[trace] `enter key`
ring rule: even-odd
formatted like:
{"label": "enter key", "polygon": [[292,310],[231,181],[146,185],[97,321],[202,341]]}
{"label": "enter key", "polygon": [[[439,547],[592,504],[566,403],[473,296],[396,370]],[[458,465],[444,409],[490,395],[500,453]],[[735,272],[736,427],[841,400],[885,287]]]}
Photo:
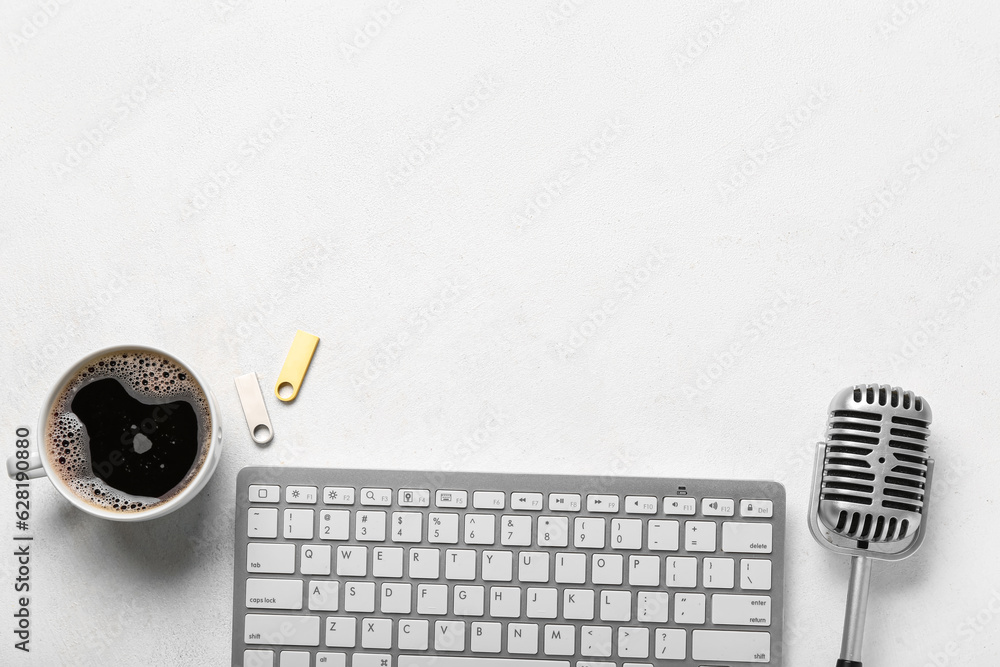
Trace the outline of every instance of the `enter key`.
{"label": "enter key", "polygon": [[755,596],[720,594],[712,595],[712,622],[717,625],[769,626],[771,622],[771,598],[767,596]]}

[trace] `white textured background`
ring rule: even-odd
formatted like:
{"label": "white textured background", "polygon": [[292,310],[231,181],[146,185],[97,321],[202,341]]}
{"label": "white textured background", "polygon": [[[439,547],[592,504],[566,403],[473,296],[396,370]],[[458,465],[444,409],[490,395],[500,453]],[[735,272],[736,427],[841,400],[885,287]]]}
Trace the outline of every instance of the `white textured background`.
{"label": "white textured background", "polygon": [[[697,2],[376,2],[352,3],[182,0],[162,3],[9,0],[0,7],[0,390],[3,452],[11,453],[15,425],[36,422],[40,401],[59,373],[91,349],[126,341],[160,345],[189,361],[212,382],[230,439],[208,490],[182,511],[148,525],[116,525],[73,510],[45,480],[33,485],[32,653],[12,649],[13,557],[0,558],[0,664],[223,665],[230,659],[233,481],[244,464],[307,465],[775,478],[788,490],[786,667],[833,664],[839,646],[848,561],[821,550],[804,527],[812,444],[823,435],[825,407],[838,388],[857,382],[888,382],[918,391],[932,403],[934,452],[939,465],[932,530],[922,552],[904,563],[875,567],[865,664],[893,667],[997,664],[1000,659],[1000,570],[997,566],[998,390],[1000,7],[995,1],[887,0],[831,3]],[[267,449],[250,443],[232,377],[255,369],[269,391],[297,327],[323,337],[301,395],[289,406],[267,399],[277,436]],[[13,486],[2,485],[0,536],[13,536]]]}

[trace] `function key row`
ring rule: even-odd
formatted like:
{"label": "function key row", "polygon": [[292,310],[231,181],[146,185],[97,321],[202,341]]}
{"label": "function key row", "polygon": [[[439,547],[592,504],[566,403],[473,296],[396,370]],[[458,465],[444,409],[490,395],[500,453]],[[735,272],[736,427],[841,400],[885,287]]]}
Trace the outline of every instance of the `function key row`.
{"label": "function key row", "polygon": [[[324,487],[321,494],[317,486],[290,485],[285,487],[285,502],[289,504],[317,504],[320,497],[325,505],[354,505],[356,501],[365,506],[392,506],[394,495],[396,505],[403,507],[430,507],[432,491],[425,489],[399,489],[394,493],[392,489],[362,487],[358,493],[354,487]],[[622,510],[629,514],[654,515],[659,512],[660,500],[657,496],[625,496],[623,504],[617,494],[591,494],[586,496],[586,510],[593,513],[616,513]],[[544,494],[537,492],[511,492],[509,509],[560,512],[579,512],[582,508],[582,495],[574,493],[549,493],[546,506]],[[694,516],[698,509],[698,500],[688,495],[662,498],[662,510],[665,515]],[[471,495],[473,509],[507,510],[507,494],[502,491],[474,491]],[[735,516],[737,503],[731,498],[701,498],[701,515],[727,517]],[[742,499],[739,503],[739,515],[744,518],[770,518],[773,514],[773,501],[763,499]],[[435,506],[439,508],[468,508],[470,492],[463,490],[437,490],[434,494]],[[279,486],[256,484],[249,487],[249,501],[253,503],[278,503],[282,492]]]}

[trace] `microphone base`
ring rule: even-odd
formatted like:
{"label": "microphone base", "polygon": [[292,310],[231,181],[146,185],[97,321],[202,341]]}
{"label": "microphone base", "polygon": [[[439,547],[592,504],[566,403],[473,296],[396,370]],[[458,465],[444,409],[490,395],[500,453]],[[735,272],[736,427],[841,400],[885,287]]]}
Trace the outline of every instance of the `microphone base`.
{"label": "microphone base", "polygon": [[863,667],[862,662],[852,660],[838,659],[836,667]]}

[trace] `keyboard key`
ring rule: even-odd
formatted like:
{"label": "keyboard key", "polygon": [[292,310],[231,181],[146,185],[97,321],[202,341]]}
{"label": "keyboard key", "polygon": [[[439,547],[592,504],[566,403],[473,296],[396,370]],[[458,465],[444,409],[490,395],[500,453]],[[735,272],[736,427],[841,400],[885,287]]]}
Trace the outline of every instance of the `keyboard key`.
{"label": "keyboard key", "polygon": [[280,654],[279,667],[310,667],[310,653],[301,651],[282,651]]}
{"label": "keyboard key", "polygon": [[302,609],[303,599],[303,582],[299,580],[265,579],[250,578],[246,582],[246,607],[251,608],[298,610]]}
{"label": "keyboard key", "polygon": [[594,554],[592,558],[592,583],[596,584],[621,585],[623,581],[624,559],[622,555],[618,554]]}
{"label": "keyboard key", "polygon": [[677,497],[664,497],[663,501],[664,505],[664,513],[668,515],[694,515],[696,512],[696,499],[684,496]]}
{"label": "keyboard key", "polygon": [[481,586],[472,586],[458,585],[454,587],[453,613],[457,616],[483,616],[485,608],[485,587]]}
{"label": "keyboard key", "polygon": [[438,508],[466,508],[468,501],[468,495],[466,491],[448,490],[439,490],[436,492],[435,503]]}
{"label": "keyboard key", "polygon": [[740,572],[741,578],[740,587],[745,590],[771,590],[771,575],[772,565],[770,560],[752,559],[742,559],[740,562]]}
{"label": "keyboard key", "polygon": [[398,624],[398,634],[397,645],[400,650],[426,650],[428,645],[429,621],[421,619],[401,619]]}
{"label": "keyboard key", "polygon": [[593,620],[595,616],[595,591],[588,589],[565,589],[563,596],[563,618],[570,620]]}
{"label": "keyboard key", "polygon": [[697,559],[693,557],[668,557],[666,561],[666,585],[669,587],[687,587],[694,588],[697,584]]}
{"label": "keyboard key", "polygon": [[285,502],[291,504],[315,504],[317,501],[317,488],[314,486],[288,486],[285,490]]}
{"label": "keyboard key", "polygon": [[505,509],[505,494],[501,491],[477,491],[473,493],[473,507],[476,509]]}
{"label": "keyboard key", "polygon": [[283,522],[284,526],[283,535],[284,539],[304,539],[309,540],[313,539],[313,525],[315,512],[311,509],[286,509],[284,512],[284,518]]}
{"label": "keyboard key", "polygon": [[605,534],[606,522],[604,518],[577,517],[574,521],[574,546],[578,548],[596,548],[603,549],[605,546]]}
{"label": "keyboard key", "polygon": [[717,498],[704,498],[702,501],[702,514],[705,516],[733,516],[735,511],[735,504],[733,499]]}
{"label": "keyboard key", "polygon": [[492,587],[490,590],[490,615],[497,618],[516,618],[520,616],[520,607],[521,589],[516,587]]}
{"label": "keyboard key", "polygon": [[459,515],[451,513],[431,513],[429,516],[428,542],[433,543],[454,544],[458,544],[459,524]]}
{"label": "keyboard key", "polygon": [[734,579],[735,563],[734,559],[724,558],[705,558],[703,562],[703,585],[705,588],[726,589],[732,589],[734,586]]}
{"label": "keyboard key", "polygon": [[548,656],[571,656],[575,654],[575,636],[576,628],[572,625],[561,625],[553,624],[544,626],[543,652]]}
{"label": "keyboard key", "polygon": [[397,493],[397,504],[402,507],[428,507],[430,504],[430,491],[425,489],[400,489]]}
{"label": "keyboard key", "polygon": [[244,626],[244,642],[249,645],[262,644],[284,646],[319,646],[320,618],[316,616],[279,615],[246,614]]}
{"label": "keyboard key", "polygon": [[308,586],[308,608],[313,611],[338,611],[339,589],[340,583],[337,581],[309,581]]}
{"label": "keyboard key", "polygon": [[376,587],[374,582],[348,582],[344,584],[344,611],[349,612],[355,612],[370,613],[375,611],[375,599]]}
{"label": "keyboard key", "polygon": [[587,556],[582,553],[560,553],[555,556],[555,576],[554,578],[557,583],[582,584],[586,582],[586,568]]}
{"label": "keyboard key", "polygon": [[388,506],[392,504],[392,490],[385,488],[361,488],[360,501],[362,505],[373,506]]}
{"label": "keyboard key", "polygon": [[631,591],[612,591],[606,590],[600,592],[600,619],[603,621],[631,621]]}
{"label": "keyboard key", "polygon": [[714,594],[712,598],[712,623],[718,625],[769,626],[771,621],[771,598],[767,596],[734,595],[726,594]]}
{"label": "keyboard key", "polygon": [[252,485],[249,486],[249,501],[256,503],[277,503],[280,499],[280,487],[277,485]]}
{"label": "keyboard key", "polygon": [[276,508],[259,508],[251,507],[248,511],[247,536],[251,538],[277,538],[278,511]]}
{"label": "keyboard key", "polygon": [[[472,634],[470,644],[471,650],[476,653],[499,653],[501,648],[502,624],[493,622],[477,622],[472,624]],[[465,667],[487,667],[480,662],[481,658],[476,660]],[[433,667],[426,664],[424,665],[414,665],[410,667]],[[453,665],[452,667],[458,667],[458,665]],[[495,667],[505,667],[499,665]]]}
{"label": "keyboard key", "polygon": [[274,667],[274,655],[273,651],[269,650],[246,649],[244,652],[244,661],[243,663],[245,667]]}
{"label": "keyboard key", "polygon": [[409,564],[408,573],[410,578],[415,579],[437,579],[439,575],[440,550],[427,548],[411,548],[409,551]]}
{"label": "keyboard key", "polygon": [[550,493],[548,507],[549,511],[570,511],[575,512],[580,510],[581,506],[581,498],[580,494],[566,493]]}
{"label": "keyboard key", "polygon": [[773,502],[770,500],[745,500],[740,501],[740,516],[746,518],[771,518],[773,515]]}
{"label": "keyboard key", "polygon": [[387,514],[383,511],[360,511],[356,513],[355,539],[358,541],[385,541],[386,522]]}
{"label": "keyboard key", "polygon": [[320,514],[319,535],[319,539],[324,540],[345,540],[349,539],[350,511],[346,510],[322,510]]}
{"label": "keyboard key", "polygon": [[649,653],[649,629],[638,627],[620,627],[618,630],[618,656],[624,658],[631,658],[644,659],[648,657]]}
{"label": "keyboard key", "polygon": [[325,645],[328,647],[351,648],[355,647],[356,641],[356,627],[357,619],[352,617],[338,617],[327,617],[326,622],[326,630]]}
{"label": "keyboard key", "polygon": [[516,654],[528,654],[535,655],[538,651],[538,634],[539,628],[537,624],[517,623],[511,623],[507,626],[508,630],[508,638],[507,649],[509,653]]}
{"label": "keyboard key", "polygon": [[[396,667],[571,667],[571,662],[564,660],[515,659],[511,658],[479,657],[428,655],[399,655]],[[490,624],[483,623],[478,625],[485,626]]]}
{"label": "keyboard key", "polygon": [[332,563],[332,551],[330,545],[302,545],[300,548],[300,572],[305,575],[320,575],[325,576],[330,575]]}
{"label": "keyboard key", "polygon": [[396,547],[375,547],[371,550],[373,555],[372,562],[372,574],[374,577],[387,578],[401,578],[403,574],[404,549]]}
{"label": "keyboard key", "polygon": [[[316,667],[346,667],[346,653],[326,652],[318,652],[316,656]],[[252,667],[248,664],[243,666],[246,667]]]}
{"label": "keyboard key", "polygon": [[520,492],[513,492],[511,495],[511,509],[520,510],[543,510],[543,494],[534,492],[530,493]]}
{"label": "keyboard key", "polygon": [[639,519],[612,519],[611,526],[611,549],[640,549],[642,545],[642,525],[643,521]]}
{"label": "keyboard key", "polygon": [[501,518],[501,544],[505,546],[531,546],[531,533],[532,517],[521,515],[503,515]]}
{"label": "keyboard key", "polygon": [[655,514],[657,511],[657,498],[652,496],[626,496],[624,506],[626,513],[633,514]]}
{"label": "keyboard key", "polygon": [[[609,626],[583,626],[581,629],[581,637],[580,652],[582,656],[591,657],[611,657],[612,653],[612,628]],[[577,665],[586,664],[594,665],[601,664],[605,664],[617,667],[614,663],[582,663],[578,662]]]}
{"label": "keyboard key", "polygon": [[668,620],[668,610],[669,594],[665,592],[643,591],[637,593],[637,621],[644,622],[666,623]]}
{"label": "keyboard key", "polygon": [[323,500],[325,504],[342,505],[350,505],[354,504],[355,498],[355,489],[351,487],[344,487],[326,486],[323,491]]}
{"label": "keyboard key", "polygon": [[518,578],[520,582],[526,582],[545,583],[549,581],[549,574],[550,552],[531,552],[525,551],[519,553],[518,564]]}
{"label": "keyboard key", "polygon": [[467,544],[474,545],[493,545],[495,541],[495,524],[496,516],[492,514],[467,514],[465,518],[465,532],[464,539]]}
{"label": "keyboard key", "polygon": [[587,496],[587,510],[590,512],[602,512],[613,513],[619,511],[619,497],[615,495],[592,494]]}
{"label": "keyboard key", "polygon": [[[383,613],[392,613],[407,614],[411,612],[411,596],[412,586],[408,583],[385,583],[381,586],[379,610]],[[383,648],[389,648],[392,646],[388,645]]]}
{"label": "keyboard key", "polygon": [[457,580],[470,581],[476,579],[476,568],[477,552],[473,550],[463,549],[448,549],[445,554],[445,577],[450,580]]}
{"label": "keyboard key", "polygon": [[705,624],[705,615],[706,595],[699,593],[676,593],[674,596],[674,622],[678,624]]}
{"label": "keyboard key", "polygon": [[686,630],[680,629],[655,629],[655,636],[654,650],[656,659],[673,660],[682,660],[686,658]]}
{"label": "keyboard key", "polygon": [[549,546],[556,547],[564,547],[568,546],[569,521],[568,517],[562,516],[542,516],[538,518],[537,541],[539,547]]}
{"label": "keyboard key", "polygon": [[392,515],[392,521],[391,538],[393,542],[408,543],[418,543],[422,541],[422,523],[423,515],[418,512],[394,512]]}
{"label": "keyboard key", "polygon": [[351,661],[352,667],[393,667],[393,659],[391,654],[379,653],[353,653]]}
{"label": "keyboard key", "polygon": [[714,552],[716,549],[716,526],[715,522],[707,521],[685,521],[685,549],[690,552]]}
{"label": "keyboard key", "polygon": [[417,613],[425,615],[442,615],[447,614],[448,586],[435,584],[419,584],[417,591]]}
{"label": "keyboard key", "polygon": [[257,543],[248,543],[247,548],[247,572],[278,574],[294,574],[295,544]]}
{"label": "keyboard key", "polygon": [[647,536],[648,548],[652,551],[677,551],[679,546],[679,522],[675,520],[650,520],[647,524],[648,535]]}
{"label": "keyboard key", "polygon": [[336,565],[336,571],[338,576],[357,576],[362,577],[367,575],[367,547],[357,546],[342,546],[337,548],[336,553],[337,562]]}
{"label": "keyboard key", "polygon": [[646,586],[655,587],[659,585],[660,565],[660,558],[657,556],[630,556],[628,560],[628,580],[630,586]]}
{"label": "keyboard key", "polygon": [[465,621],[436,621],[434,634],[435,640],[435,650],[442,651],[460,652],[465,650]]}
{"label": "keyboard key", "polygon": [[772,530],[773,526],[769,523],[749,523],[723,522],[722,551],[729,553],[771,553],[772,547]]}
{"label": "keyboard key", "polygon": [[497,551],[487,550],[482,552],[482,579],[486,581],[509,582],[513,580],[513,552],[509,551]]}
{"label": "keyboard key", "polygon": [[765,632],[718,631],[704,630],[695,630],[692,634],[692,658],[696,660],[733,662],[766,663],[770,662],[770,633]]}
{"label": "keyboard key", "polygon": [[391,648],[392,640],[392,620],[384,618],[362,618],[361,643],[361,647],[368,649],[384,649]]}
{"label": "keyboard key", "polygon": [[529,587],[526,592],[526,605],[525,614],[528,618],[549,619],[553,619],[557,617],[557,611],[558,591],[554,588],[541,588]]}

